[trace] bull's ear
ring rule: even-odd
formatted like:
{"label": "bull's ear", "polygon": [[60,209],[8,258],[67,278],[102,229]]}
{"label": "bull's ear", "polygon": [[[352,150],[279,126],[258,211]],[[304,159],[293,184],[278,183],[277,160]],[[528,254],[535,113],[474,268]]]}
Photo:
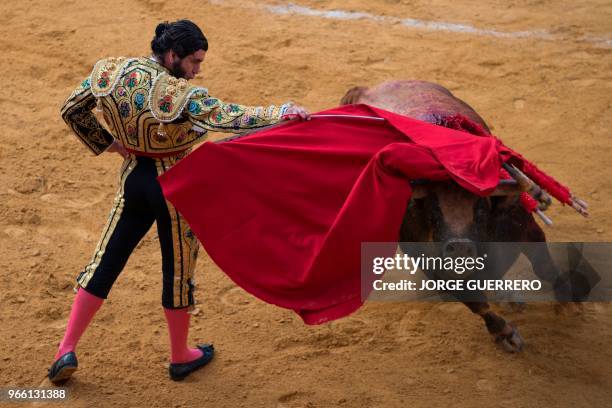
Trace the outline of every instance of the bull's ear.
{"label": "bull's ear", "polygon": [[354,87],[350,89],[349,89],[345,95],[341,98],[340,105],[344,105],[353,104],[359,103],[359,99],[368,88],[364,87]]}

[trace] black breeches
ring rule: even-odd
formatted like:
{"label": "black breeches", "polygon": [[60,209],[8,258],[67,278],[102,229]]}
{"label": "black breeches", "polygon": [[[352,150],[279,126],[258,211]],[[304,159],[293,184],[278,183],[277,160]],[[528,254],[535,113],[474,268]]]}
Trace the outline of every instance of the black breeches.
{"label": "black breeches", "polygon": [[130,255],[151,227],[156,221],[162,256],[163,288],[162,293],[162,305],[167,308],[180,308],[193,305],[193,272],[197,255],[198,243],[185,221],[164,197],[156,177],[173,164],[167,159],[156,159],[130,156],[122,166],[120,186],[106,226],[100,239],[92,260],[77,278],[78,284],[89,292],[102,298],[106,298],[112,286],[127,262]]}

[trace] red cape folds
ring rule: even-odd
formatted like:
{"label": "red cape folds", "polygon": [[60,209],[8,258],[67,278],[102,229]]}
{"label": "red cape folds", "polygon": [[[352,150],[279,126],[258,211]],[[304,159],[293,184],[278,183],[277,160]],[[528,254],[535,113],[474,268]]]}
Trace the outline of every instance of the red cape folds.
{"label": "red cape folds", "polygon": [[411,193],[409,181],[418,179],[439,180],[452,179],[468,190],[479,195],[487,195],[498,185],[501,162],[512,158],[523,160],[493,137],[480,137],[419,121],[365,105],[350,105],[322,112],[326,114],[359,115],[383,117],[385,121],[354,118],[316,118],[306,122],[291,122],[225,143],[205,143],[159,178],[165,195],[186,219],[208,253],[220,268],[241,287],[264,301],[296,311],[307,324],[318,324],[344,316],[356,310],[362,304],[360,282],[360,251],[362,242],[397,242],[401,222]]}

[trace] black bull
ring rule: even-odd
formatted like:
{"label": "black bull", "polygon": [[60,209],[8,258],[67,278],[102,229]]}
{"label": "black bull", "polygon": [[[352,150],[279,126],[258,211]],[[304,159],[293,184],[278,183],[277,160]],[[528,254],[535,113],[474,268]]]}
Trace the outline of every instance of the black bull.
{"label": "black bull", "polygon": [[[522,207],[516,194],[485,197],[479,197],[468,192],[452,182],[432,184],[416,189],[408,206],[400,231],[399,242],[442,242],[442,256],[477,256],[476,242],[545,242],[546,236],[531,214]],[[438,125],[456,127],[456,117],[465,117],[476,127],[463,126],[463,130],[473,133],[488,134],[489,128],[482,118],[468,105],[439,85],[420,81],[397,81],[385,83],[374,88],[353,87],[342,99],[340,104],[364,103]],[[569,288],[567,281],[562,278],[548,251],[527,245],[523,247],[512,245],[504,256],[504,261],[489,279],[495,279],[503,275],[522,252],[531,263],[534,271],[539,278],[553,285],[557,299],[567,299]],[[523,343],[517,329],[491,310],[484,293],[476,293],[477,300],[471,292],[469,301],[462,301],[472,312],[481,316],[489,332],[509,351],[521,351]]]}
{"label": "black bull", "polygon": [[[450,183],[438,185],[422,198],[413,198],[409,204],[400,231],[399,242],[424,242],[433,241],[442,243],[442,257],[475,257],[487,251],[478,250],[476,243],[497,242],[544,242],[547,238],[531,214],[526,212],[515,197],[478,197]],[[529,260],[536,275],[542,280],[553,284],[557,299],[567,299],[571,297],[569,283],[560,274],[548,251],[536,246],[512,244],[504,248],[503,256],[495,256],[496,262],[493,268],[488,264],[485,276],[489,279],[500,279],[522,253]],[[516,328],[508,324],[502,317],[491,311],[484,292],[470,291],[467,302],[457,295],[469,309],[482,317],[489,332],[510,351],[519,351],[522,347],[522,341]]]}

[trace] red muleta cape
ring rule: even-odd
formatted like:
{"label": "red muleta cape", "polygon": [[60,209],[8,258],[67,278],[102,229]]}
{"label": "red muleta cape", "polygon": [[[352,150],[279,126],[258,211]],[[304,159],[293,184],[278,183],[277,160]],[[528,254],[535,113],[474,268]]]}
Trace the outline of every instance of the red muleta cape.
{"label": "red muleta cape", "polygon": [[[345,316],[361,307],[360,268],[361,242],[392,242],[398,240],[399,228],[411,194],[410,181],[418,179],[439,180],[452,179],[466,189],[480,196],[487,195],[497,187],[501,162],[511,161],[522,169],[527,162],[493,137],[481,137],[416,120],[365,105],[349,105],[319,113],[330,114],[374,116],[387,119],[383,121],[355,118],[317,118],[304,122],[291,122],[225,143],[205,143],[159,178],[165,196],[186,219],[211,258],[233,281],[250,293],[267,302],[296,311],[307,324],[317,324]],[[540,179],[548,177],[537,171]]]}

